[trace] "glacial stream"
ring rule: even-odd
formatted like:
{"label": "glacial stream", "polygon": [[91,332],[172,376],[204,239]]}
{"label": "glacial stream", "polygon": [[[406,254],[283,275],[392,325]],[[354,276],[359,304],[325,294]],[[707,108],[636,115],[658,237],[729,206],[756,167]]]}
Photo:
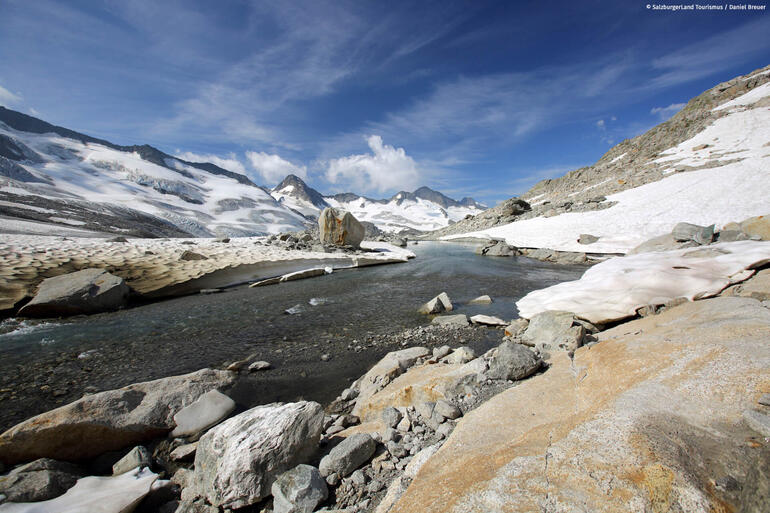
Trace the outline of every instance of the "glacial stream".
{"label": "glacial stream", "polygon": [[[507,320],[517,317],[515,302],[530,291],[577,278],[586,270],[581,266],[560,266],[520,257],[506,258],[484,257],[474,254],[474,245],[424,242],[408,246],[418,257],[405,263],[342,271],[326,276],[259,288],[236,287],[217,294],[188,296],[156,302],[117,312],[63,320],[29,321],[11,318],[0,323],[0,431],[32,415],[60,406],[88,393],[210,367],[219,367],[252,354],[271,363],[275,368],[248,376],[233,394],[243,407],[279,400],[312,399],[327,403],[387,352],[401,347],[401,331],[429,324],[429,318],[415,312],[421,304],[445,290],[455,305],[454,313],[495,315]],[[500,341],[501,330],[479,329],[463,340],[445,339],[450,346],[469,345],[480,353]],[[469,305],[468,301],[485,293],[495,300],[490,305]],[[419,336],[408,344],[419,344]]]}

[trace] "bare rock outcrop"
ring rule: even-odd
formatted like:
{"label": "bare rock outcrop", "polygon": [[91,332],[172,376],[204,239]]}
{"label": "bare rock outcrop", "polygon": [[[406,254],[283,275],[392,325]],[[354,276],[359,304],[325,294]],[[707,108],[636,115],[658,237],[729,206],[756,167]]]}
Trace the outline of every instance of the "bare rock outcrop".
{"label": "bare rock outcrop", "polygon": [[599,334],[599,344],[578,348],[572,360],[565,351],[555,354],[548,371],[494,397],[462,419],[443,447],[420,468],[406,492],[389,512],[582,511],[739,511],[742,505],[767,505],[766,466],[770,453],[761,436],[744,421],[744,410],[760,407],[758,400],[770,388],[770,311],[753,298],[722,297],[681,304],[658,315],[635,320]]}

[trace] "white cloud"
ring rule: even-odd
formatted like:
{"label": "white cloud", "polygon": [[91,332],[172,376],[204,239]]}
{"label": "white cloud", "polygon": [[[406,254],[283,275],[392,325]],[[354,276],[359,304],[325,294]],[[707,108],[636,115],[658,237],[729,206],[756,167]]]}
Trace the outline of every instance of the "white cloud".
{"label": "white cloud", "polygon": [[10,108],[18,106],[22,101],[22,96],[15,94],[0,86],[0,104]]}
{"label": "white cloud", "polygon": [[596,122],[596,126],[600,129],[604,129],[606,124],[604,119],[601,119]]}
{"label": "white cloud", "polygon": [[656,115],[662,120],[666,120],[681,110],[687,103],[676,103],[670,105],[666,107],[656,107],[652,108],[650,112],[652,115]]}
{"label": "white cloud", "polygon": [[293,174],[298,176],[303,179],[307,177],[307,170],[306,166],[293,164],[276,154],[270,154],[263,152],[247,151],[246,156],[254,170],[269,184],[276,184],[289,174]]}
{"label": "white cloud", "polygon": [[418,168],[414,160],[408,156],[403,148],[396,148],[384,144],[380,135],[371,135],[366,139],[372,153],[366,154],[353,155],[331,160],[326,173],[327,180],[333,183],[345,182],[345,190],[351,190],[369,192],[374,191],[383,192],[395,189],[412,189],[417,185],[419,178]]}
{"label": "white cloud", "polygon": [[212,163],[224,169],[241,174],[246,174],[246,169],[243,163],[238,159],[234,153],[230,153],[226,157],[222,157],[211,154],[198,154],[191,152],[181,152],[177,151],[176,156],[181,159],[191,162],[200,163]]}

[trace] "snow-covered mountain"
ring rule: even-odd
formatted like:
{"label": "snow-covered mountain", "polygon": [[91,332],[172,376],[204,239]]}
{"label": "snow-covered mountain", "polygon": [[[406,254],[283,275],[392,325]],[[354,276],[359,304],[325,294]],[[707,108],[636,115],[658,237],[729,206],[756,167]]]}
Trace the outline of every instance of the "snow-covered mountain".
{"label": "snow-covered mountain", "polygon": [[471,198],[467,198],[457,201],[427,187],[422,187],[412,192],[402,191],[387,199],[373,199],[353,193],[342,193],[330,196],[323,196],[294,175],[289,175],[271,191],[272,196],[281,203],[311,218],[317,217],[323,208],[330,206],[350,211],[360,221],[371,222],[384,232],[396,233],[411,229],[421,231],[435,230],[460,220],[469,215],[476,215],[486,208]]}
{"label": "snow-covered mountain", "polygon": [[6,227],[17,226],[20,232],[32,227],[45,233],[45,226],[74,227],[91,231],[128,234],[138,236],[246,236],[303,229],[308,222],[303,216],[281,204],[245,176],[208,163],[193,163],[164,153],[150,146],[120,146],[57,126],[0,106],[0,214]]}

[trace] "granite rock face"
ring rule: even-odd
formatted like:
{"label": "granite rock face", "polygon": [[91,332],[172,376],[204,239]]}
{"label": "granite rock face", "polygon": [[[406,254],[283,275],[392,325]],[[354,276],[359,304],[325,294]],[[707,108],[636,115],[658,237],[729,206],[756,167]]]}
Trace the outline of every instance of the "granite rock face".
{"label": "granite rock face", "polygon": [[234,374],[224,371],[203,369],[197,372],[131,385],[123,388],[90,395],[69,404],[34,417],[13,427],[0,435],[0,461],[11,464],[45,457],[72,461],[88,459],[108,451],[118,449],[165,434],[175,426],[173,418],[174,414],[197,399],[206,392],[230,386],[234,380]]}
{"label": "granite rock face", "polygon": [[323,424],[323,411],[319,403],[302,401],[294,403],[276,403],[255,407],[225,421],[202,436],[197,449],[191,494],[205,499],[214,506],[235,509],[254,504],[270,494],[273,483],[280,474],[308,460],[317,448]]}
{"label": "granite rock face", "polygon": [[319,220],[320,239],[322,243],[338,246],[351,246],[358,249],[365,236],[365,227],[349,212],[343,210],[327,207],[320,213]]}
{"label": "granite rock face", "polygon": [[599,334],[599,344],[578,348],[572,360],[565,351],[555,354],[548,371],[499,394],[462,418],[443,447],[425,463],[391,512],[559,511],[564,512],[762,511],[767,504],[767,464],[770,454],[766,444],[745,442],[762,436],[744,422],[744,411],[752,409],[770,386],[770,311],[752,298],[721,297],[678,305],[652,317],[637,319]]}
{"label": "granite rock face", "polygon": [[103,312],[117,309],[127,304],[130,290],[123,279],[102,269],[85,269],[80,271],[46,279],[42,281],[34,298],[18,311],[20,316],[31,317],[46,317],[65,316]]}

